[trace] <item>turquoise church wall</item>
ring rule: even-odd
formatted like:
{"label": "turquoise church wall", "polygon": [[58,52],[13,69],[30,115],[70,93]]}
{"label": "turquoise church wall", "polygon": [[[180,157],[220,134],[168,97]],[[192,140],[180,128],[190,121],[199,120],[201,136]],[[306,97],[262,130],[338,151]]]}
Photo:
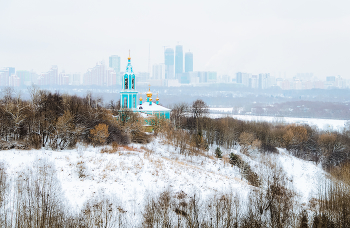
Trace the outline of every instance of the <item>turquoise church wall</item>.
{"label": "turquoise church wall", "polygon": [[136,90],[136,78],[131,65],[131,59],[129,56],[128,60],[128,64],[126,69],[126,73],[124,75],[122,79],[122,89],[120,93],[120,102],[121,108],[126,108],[130,109],[135,110],[137,106],[137,97],[138,93]]}

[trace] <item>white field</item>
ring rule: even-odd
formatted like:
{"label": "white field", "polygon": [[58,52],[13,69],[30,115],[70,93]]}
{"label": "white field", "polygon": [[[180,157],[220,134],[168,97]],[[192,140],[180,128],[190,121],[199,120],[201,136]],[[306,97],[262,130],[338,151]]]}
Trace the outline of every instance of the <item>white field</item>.
{"label": "white field", "polygon": [[222,114],[217,114],[209,113],[208,116],[212,118],[219,118],[226,117],[226,116],[241,120],[248,121],[255,121],[260,122],[264,121],[269,122],[284,123],[288,124],[292,123],[301,124],[307,124],[311,126],[314,126],[321,130],[337,131],[341,131],[349,120],[324,119],[310,118],[305,118],[283,117],[261,116],[248,115],[244,115]]}
{"label": "white field", "polygon": [[[1,162],[6,163],[7,173],[14,179],[19,172],[32,166],[38,160],[46,159],[54,163],[58,178],[62,187],[64,194],[71,206],[77,210],[90,198],[102,195],[114,196],[131,218],[136,215],[133,220],[136,225],[141,223],[142,217],[141,211],[148,196],[152,196],[168,189],[174,194],[181,191],[190,196],[195,193],[203,199],[219,194],[231,193],[239,196],[242,201],[251,189],[255,188],[242,178],[237,167],[232,167],[223,161],[213,157],[195,156],[190,157],[179,154],[173,146],[164,145],[161,139],[157,138],[152,142],[146,145],[133,144],[129,147],[121,147],[117,153],[113,154],[100,153],[101,147],[97,148],[80,146],[76,149],[63,151],[39,150],[22,151],[16,150],[1,151]],[[263,177],[272,170],[265,164],[269,160],[280,166],[287,174],[295,190],[298,194],[298,202],[307,204],[309,199],[315,196],[319,185],[327,177],[321,168],[310,162],[304,161],[291,156],[284,149],[279,149],[280,154],[263,156],[257,152],[248,157],[240,153],[238,147],[234,150],[223,150],[223,154],[236,153],[242,156],[244,160],[250,164],[253,170]],[[86,178],[79,178],[77,164],[79,162],[84,163]],[[215,148],[212,148],[209,153],[213,153]]]}

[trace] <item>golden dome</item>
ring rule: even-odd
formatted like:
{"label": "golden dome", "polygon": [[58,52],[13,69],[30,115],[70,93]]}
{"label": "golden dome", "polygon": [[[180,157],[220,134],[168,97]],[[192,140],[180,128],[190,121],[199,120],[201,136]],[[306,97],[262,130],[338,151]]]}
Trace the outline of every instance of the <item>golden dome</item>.
{"label": "golden dome", "polygon": [[157,92],[157,96],[156,101],[159,101],[158,94]]}
{"label": "golden dome", "polygon": [[148,99],[151,101],[152,101],[152,98]]}
{"label": "golden dome", "polygon": [[141,96],[140,96],[139,100],[142,101],[143,100]]}
{"label": "golden dome", "polygon": [[152,92],[150,90],[150,84],[149,86],[149,91],[146,93],[147,97],[150,97],[148,98],[152,97]]}

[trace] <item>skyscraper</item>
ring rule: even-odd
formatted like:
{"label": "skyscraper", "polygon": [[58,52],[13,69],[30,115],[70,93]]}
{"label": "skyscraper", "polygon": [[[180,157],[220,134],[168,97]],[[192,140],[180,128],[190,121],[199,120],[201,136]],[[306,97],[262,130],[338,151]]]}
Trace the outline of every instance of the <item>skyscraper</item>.
{"label": "skyscraper", "polygon": [[114,75],[116,75],[114,81],[116,81],[118,85],[121,83],[120,66],[120,57],[117,55],[113,55],[109,57],[109,67],[114,69],[114,70],[116,74]]}
{"label": "skyscraper", "polygon": [[5,69],[0,69],[0,86],[9,86],[9,72],[8,68],[3,68]]}
{"label": "skyscraper", "polygon": [[258,83],[258,88],[261,89],[266,89],[270,87],[270,75],[269,73],[265,73],[263,74],[259,74]]}
{"label": "skyscraper", "polygon": [[109,67],[114,69],[116,73],[119,73],[120,71],[120,57],[117,55],[113,55],[109,57]]}
{"label": "skyscraper", "polygon": [[152,75],[152,79],[157,79],[155,80],[163,79],[164,71],[164,64],[154,64],[153,66]]}
{"label": "skyscraper", "polygon": [[167,48],[164,53],[165,59],[164,64],[165,62],[165,79],[173,79],[175,78],[174,73],[174,50],[171,48]]}
{"label": "skyscraper", "polygon": [[34,77],[35,73],[33,71],[19,70],[21,71],[16,71],[16,75],[20,78],[21,86],[30,86],[33,82],[34,84],[35,79]]}
{"label": "skyscraper", "polygon": [[108,86],[108,70],[103,61],[96,63],[96,66],[87,70],[83,77],[84,81],[84,85],[93,85],[104,86]]}
{"label": "skyscraper", "polygon": [[193,53],[191,52],[186,52],[185,55],[185,72],[192,72],[193,70]]}
{"label": "skyscraper", "polygon": [[9,75],[10,76],[14,74],[15,74],[15,68],[13,67],[8,67]]}
{"label": "skyscraper", "polygon": [[53,65],[49,71],[47,72],[48,76],[47,74],[47,80],[45,85],[59,85],[58,70],[58,69],[57,65]]}
{"label": "skyscraper", "polygon": [[80,85],[80,82],[81,78],[80,80],[81,76],[80,73],[74,73],[72,76],[72,84],[75,85]]}
{"label": "skyscraper", "polygon": [[175,74],[177,79],[179,79],[180,78],[182,73],[183,73],[183,46],[181,45],[177,45],[175,48]]}
{"label": "skyscraper", "polygon": [[237,83],[241,84],[242,82],[242,72],[237,72],[236,75],[236,83]]}

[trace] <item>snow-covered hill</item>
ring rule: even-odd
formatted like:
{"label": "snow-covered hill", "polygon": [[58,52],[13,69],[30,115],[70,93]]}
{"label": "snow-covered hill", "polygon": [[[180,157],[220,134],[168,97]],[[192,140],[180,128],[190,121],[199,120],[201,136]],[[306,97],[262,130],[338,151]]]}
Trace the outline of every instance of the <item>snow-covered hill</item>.
{"label": "snow-covered hill", "polygon": [[[64,151],[38,150],[23,151],[15,150],[1,151],[1,160],[7,168],[7,172],[14,180],[22,170],[30,168],[37,160],[47,160],[53,163],[65,196],[72,207],[77,210],[81,208],[86,201],[101,194],[114,196],[127,212],[136,215],[140,215],[147,197],[157,194],[165,190],[169,190],[174,193],[183,192],[188,195],[197,194],[203,199],[218,194],[230,193],[238,195],[243,201],[249,191],[255,188],[248,183],[242,176],[238,168],[227,163],[227,159],[218,159],[213,156],[215,147],[210,150],[207,156],[187,156],[179,154],[173,146],[164,144],[160,138],[156,138],[148,145],[132,144],[127,147],[120,147],[116,153],[101,153],[102,147],[96,147],[78,145],[77,149]],[[242,157],[261,177],[278,169],[271,169],[271,165],[281,167],[288,177],[299,198],[298,202],[307,204],[309,199],[317,193],[319,182],[326,178],[324,171],[313,163],[298,159],[290,155],[284,149],[279,149],[279,154],[262,155],[254,152],[249,156],[241,154],[238,147],[232,150],[222,149],[224,155],[234,152]],[[137,219],[141,222],[141,216]]]}

